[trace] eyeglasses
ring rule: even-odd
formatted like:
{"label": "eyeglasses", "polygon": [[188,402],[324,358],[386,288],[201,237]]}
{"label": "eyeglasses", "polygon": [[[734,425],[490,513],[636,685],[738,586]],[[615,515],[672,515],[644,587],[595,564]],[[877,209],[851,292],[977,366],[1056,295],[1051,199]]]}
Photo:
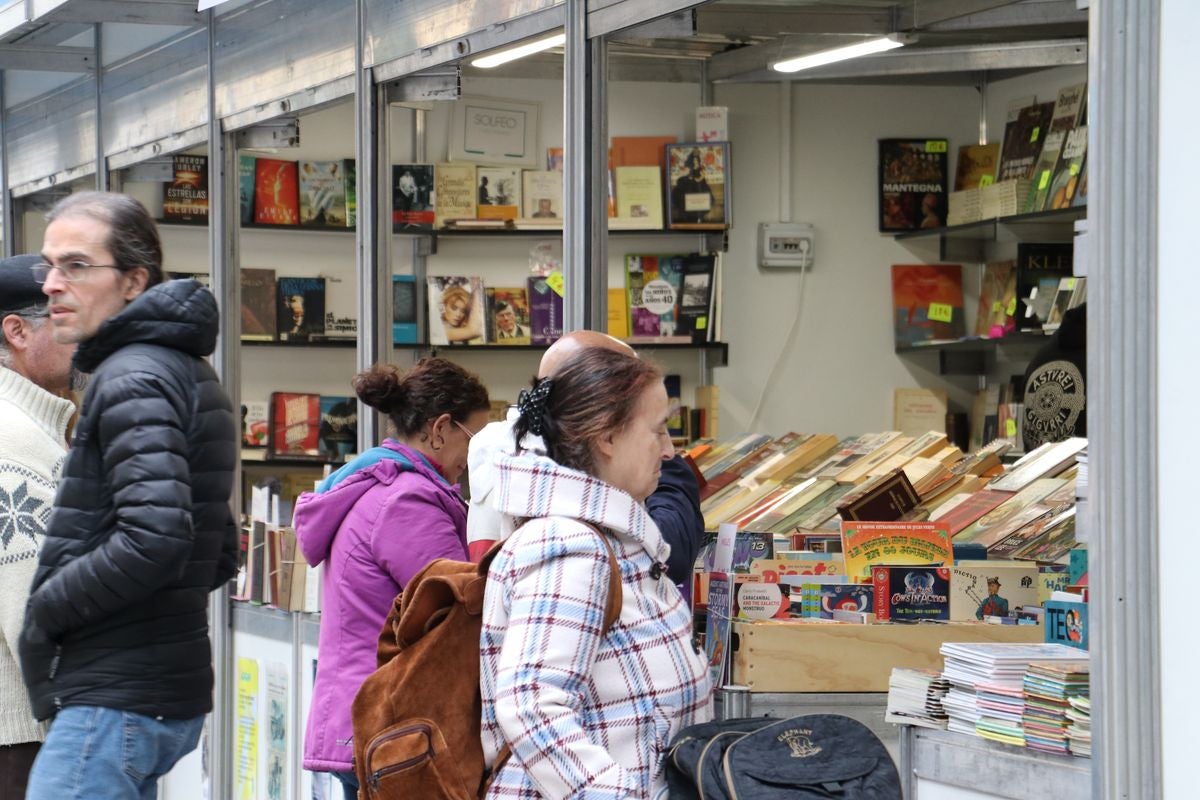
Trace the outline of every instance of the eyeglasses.
{"label": "eyeglasses", "polygon": [[475,434],[471,432],[468,428],[456,420],[450,420],[457,426],[466,434],[468,440],[472,439]]}
{"label": "eyeglasses", "polygon": [[82,261],[70,261],[60,265],[54,265],[44,262],[34,265],[30,268],[33,278],[38,283],[45,283],[53,270],[59,270],[66,281],[71,282],[79,282],[85,280],[90,270],[96,268],[110,268],[119,270],[123,269],[119,265],[111,264],[107,265],[97,264],[92,264]]}

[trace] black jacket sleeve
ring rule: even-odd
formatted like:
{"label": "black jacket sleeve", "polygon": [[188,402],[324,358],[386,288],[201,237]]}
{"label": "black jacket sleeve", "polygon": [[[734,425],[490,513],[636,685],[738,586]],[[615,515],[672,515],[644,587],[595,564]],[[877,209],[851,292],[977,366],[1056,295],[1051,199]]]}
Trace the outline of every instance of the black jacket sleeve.
{"label": "black jacket sleeve", "polygon": [[663,463],[657,490],[646,500],[648,512],[671,549],[667,571],[670,578],[675,584],[684,584],[690,581],[696,556],[704,538],[704,521],[700,509],[699,490],[698,483],[691,469],[678,455]]}

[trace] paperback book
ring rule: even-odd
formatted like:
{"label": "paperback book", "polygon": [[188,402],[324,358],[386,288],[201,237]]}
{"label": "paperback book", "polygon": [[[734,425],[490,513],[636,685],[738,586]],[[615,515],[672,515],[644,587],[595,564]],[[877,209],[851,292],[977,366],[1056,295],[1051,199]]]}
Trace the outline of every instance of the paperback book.
{"label": "paperback book", "polygon": [[949,189],[949,176],[947,160],[948,139],[881,139],[879,143],[879,231],[893,233],[941,227],[946,224]]}
{"label": "paperback book", "polygon": [[662,177],[660,167],[655,166],[619,166],[615,168],[615,174],[617,215],[609,226],[630,229],[663,229],[663,205]]}
{"label": "paperback book", "polygon": [[485,294],[482,279],[478,277],[450,276],[428,276],[429,322],[429,344],[434,345],[479,345],[487,343],[487,327],[485,323]]}
{"label": "paperback book", "polygon": [[962,266],[956,264],[928,265],[892,265],[893,326],[896,346],[912,345],[924,342],[957,340],[965,336],[965,320],[963,309]]}
{"label": "paperback book", "polygon": [[871,568],[876,565],[902,566],[913,565],[928,565],[950,568],[954,563],[951,538],[945,524],[938,522],[860,522],[843,520],[840,525],[843,556],[845,560],[846,574],[855,580],[866,581],[871,579]]}
{"label": "paperback book", "polygon": [[1033,102],[1021,108],[1010,109],[1005,131],[997,177],[997,182],[1031,178],[1054,111],[1054,101],[1042,103]]}
{"label": "paperback book", "polygon": [[476,168],[473,164],[450,163],[438,163],[434,169],[435,185],[434,199],[435,209],[435,227],[439,229],[446,227],[447,222],[468,219],[474,219],[476,215]]}
{"label": "paperback book", "polygon": [[722,230],[730,225],[729,142],[697,143],[669,144],[665,146],[667,174],[666,206],[668,210],[668,227],[673,229]]}
{"label": "paperback book", "polygon": [[255,222],[259,224],[274,225],[296,225],[299,221],[299,204],[298,167],[296,162],[272,159],[258,158],[255,165],[256,174],[255,187]]}
{"label": "paperback book", "polygon": [[357,451],[357,416],[358,404],[356,398],[343,396],[320,396],[319,452],[325,460],[335,463],[341,463],[345,461]]}
{"label": "paperback book", "polygon": [[263,448],[267,447],[270,429],[269,403],[264,401],[247,401],[241,405],[242,419],[242,447]]}
{"label": "paperback book", "polygon": [[174,155],[173,160],[173,181],[164,185],[163,217],[164,221],[203,224],[208,220],[208,156],[192,155]]}
{"label": "paperback book", "polygon": [[392,177],[393,227],[396,232],[428,231],[434,228],[435,216],[434,166],[430,164],[403,164],[392,166]]}
{"label": "paperback book", "polygon": [[239,200],[240,222],[243,226],[255,223],[255,199],[256,161],[255,157],[242,154],[239,158],[238,178],[239,184]]}
{"label": "paperback book", "polygon": [[277,336],[276,308],[277,304],[275,272],[273,269],[243,268],[241,272],[241,331],[240,338],[245,341],[275,341]]}
{"label": "paperback book", "polygon": [[1009,617],[1021,607],[1038,605],[1038,569],[1036,564],[998,561],[959,561],[951,570],[950,620],[982,621],[989,617]]}
{"label": "paperback book", "polygon": [[350,226],[347,206],[346,161],[340,160],[324,161],[300,161],[298,170],[299,176],[300,224],[321,227],[344,228]]}
{"label": "paperback book", "polygon": [[486,296],[488,316],[488,342],[492,344],[527,345],[532,343],[529,303],[526,287],[486,287]]}
{"label": "paperback book", "polygon": [[356,282],[352,279],[345,279],[331,275],[326,275],[326,300],[324,334],[325,340],[356,340],[358,331]]}
{"label": "paperback book", "polygon": [[521,170],[517,168],[493,167],[480,167],[476,168],[477,194],[477,215],[478,219],[497,220],[512,220],[521,216],[522,198]]}
{"label": "paperback book", "polygon": [[273,457],[318,459],[322,457],[319,444],[320,416],[320,395],[304,393],[276,392],[271,395],[271,423],[270,452]]}
{"label": "paperback book", "polygon": [[320,277],[280,277],[277,281],[277,305],[276,312],[278,340],[287,342],[306,341],[325,335],[325,279]]}
{"label": "paperback book", "polygon": [[556,273],[546,277],[532,276],[527,279],[531,342],[535,345],[546,345],[551,344],[563,335],[563,298],[561,293],[561,275]]}
{"label": "paperback book", "polygon": [[680,259],[681,285],[676,334],[691,337],[691,343],[701,344],[711,340],[712,326],[711,321],[714,314],[714,283],[717,258],[715,254],[691,254]]}
{"label": "paperback book", "polygon": [[876,620],[908,623],[932,620],[944,621],[950,618],[949,598],[950,584],[949,569],[932,565],[903,566],[877,565],[872,568],[871,576],[874,589],[874,611]]}
{"label": "paperback book", "polygon": [[412,344],[417,342],[417,297],[415,277],[411,275],[393,275],[393,344]]}
{"label": "paperback book", "polygon": [[531,220],[537,220],[562,226],[563,180],[563,173],[555,171],[541,171],[527,170],[522,174],[523,186],[523,208],[522,217]]}
{"label": "paperback book", "polygon": [[679,336],[682,342],[689,343],[693,340],[690,334],[685,337],[678,331],[679,298],[683,274],[683,256],[669,255],[642,255],[628,254],[625,259],[626,277],[630,315],[631,339],[646,341],[671,341],[671,337]]}

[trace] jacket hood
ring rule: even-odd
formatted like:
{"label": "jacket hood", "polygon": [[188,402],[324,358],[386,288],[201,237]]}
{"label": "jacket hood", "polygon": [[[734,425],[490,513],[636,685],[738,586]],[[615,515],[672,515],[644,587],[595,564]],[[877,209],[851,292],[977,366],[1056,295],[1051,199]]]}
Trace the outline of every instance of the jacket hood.
{"label": "jacket hood", "polygon": [[211,292],[194,279],[170,280],[153,286],[137,297],[119,312],[101,324],[95,335],[81,343],[74,357],[75,366],[83,372],[91,372],[112,353],[128,345],[140,343],[162,345],[196,357],[206,357],[214,352],[219,326],[218,304]]}
{"label": "jacket hood", "polygon": [[404,472],[416,472],[452,493],[456,489],[419,453],[389,439],[380,447],[371,448],[345,465],[320,484],[316,491],[303,493],[297,501],[294,513],[294,526],[299,547],[307,562],[314,566],[326,560],[331,554],[334,540],[344,521],[365,494],[380,485],[390,485]]}

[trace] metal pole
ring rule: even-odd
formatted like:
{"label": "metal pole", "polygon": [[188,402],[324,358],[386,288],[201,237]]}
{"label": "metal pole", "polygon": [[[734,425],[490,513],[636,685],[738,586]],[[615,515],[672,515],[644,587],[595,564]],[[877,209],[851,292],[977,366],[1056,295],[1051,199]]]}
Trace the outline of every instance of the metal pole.
{"label": "metal pole", "polygon": [[11,257],[16,254],[15,229],[15,216],[13,212],[13,200],[9,187],[7,119],[6,99],[4,90],[5,78],[4,70],[0,70],[0,202],[3,206],[0,210],[0,234],[3,238],[3,257]]}
{"label": "metal pole", "polygon": [[[214,358],[214,367],[235,409],[240,407],[240,293],[238,241],[239,206],[237,172],[238,156],[232,134],[224,134],[216,107],[216,11],[210,10],[208,16],[207,98],[209,122],[209,247],[212,290],[220,304],[220,331]],[[210,594],[209,614],[214,666],[214,707],[209,727],[210,798],[233,797],[234,656],[229,593],[227,586]],[[241,512],[241,460],[236,463],[231,502],[235,520]]]}
{"label": "metal pole", "polygon": [[94,38],[94,45],[95,127],[94,135],[95,143],[95,186],[98,191],[107,191],[109,187],[108,174],[104,146],[103,123],[103,69],[102,24],[96,22],[93,26]]}
{"label": "metal pole", "polygon": [[591,143],[588,130],[589,92],[588,70],[589,58],[586,30],[586,0],[566,0],[565,13],[564,96],[564,214],[563,248],[564,306],[563,329],[567,332],[587,327],[587,280],[592,222],[589,213],[589,198],[594,195],[589,186],[592,168]]}
{"label": "metal pole", "polygon": [[[422,332],[428,330],[426,316],[427,305],[421,299],[426,282],[427,272],[427,258],[433,248],[433,236],[410,236],[412,272],[417,293],[417,300],[415,304],[417,331]],[[412,111],[412,155],[415,163],[425,163],[427,156],[427,111],[415,107]],[[414,362],[420,357],[420,351],[414,350],[411,355]]]}
{"label": "metal pole", "polygon": [[607,98],[608,46],[605,36],[588,40],[589,58],[587,106],[590,110],[590,120],[585,120],[590,158],[590,184],[586,189],[590,204],[587,235],[588,259],[585,263],[586,275],[584,305],[585,315],[580,326],[594,330],[607,331],[608,249],[608,115]]}

